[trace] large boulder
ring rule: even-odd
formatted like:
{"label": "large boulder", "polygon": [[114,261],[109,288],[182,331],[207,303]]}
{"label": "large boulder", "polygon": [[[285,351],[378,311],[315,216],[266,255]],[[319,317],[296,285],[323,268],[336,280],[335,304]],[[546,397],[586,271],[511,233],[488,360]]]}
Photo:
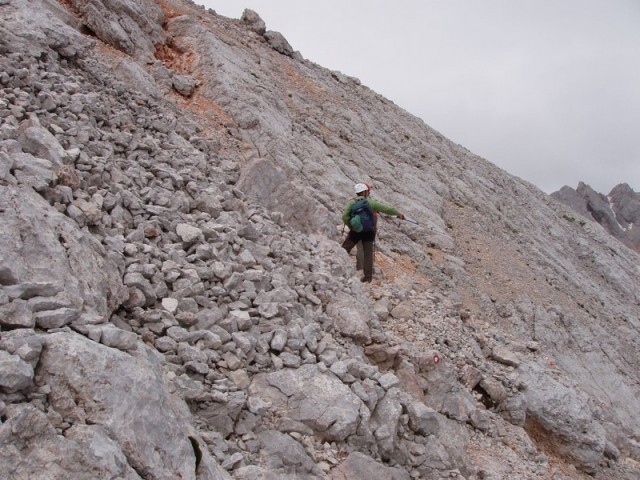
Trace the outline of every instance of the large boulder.
{"label": "large boulder", "polygon": [[258,13],[250,9],[244,9],[241,19],[250,29],[260,35],[265,34],[266,30],[266,25]]}
{"label": "large boulder", "polygon": [[362,344],[367,344],[371,342],[371,331],[369,326],[370,314],[367,308],[355,297],[340,294],[333,299],[327,307],[327,314],[331,317],[337,331],[342,335],[352,339],[356,342]]}
{"label": "large boulder", "polygon": [[[48,324],[46,312],[58,312],[62,309],[70,313],[56,323],[56,328],[69,323],[82,312],[91,312],[106,319],[123,302],[127,294],[116,262],[95,237],[80,229],[74,221],[54,209],[32,189],[0,185],[0,222],[3,227],[0,231],[0,242],[4,247],[0,252],[0,282],[11,303],[23,301],[27,302],[26,309],[39,315],[43,324]],[[21,307],[21,322],[11,318],[0,319],[0,323],[12,326],[33,326],[33,321]]]}
{"label": "large boulder", "polygon": [[[68,333],[56,333],[48,335],[40,360],[38,372],[40,385],[50,388],[49,401],[52,418],[57,418],[61,425],[86,426],[101,426],[105,437],[126,457],[128,464],[143,478],[169,479],[173,478],[196,479],[196,456],[192,442],[197,440],[197,435],[190,423],[190,415],[185,403],[171,396],[164,378],[159,354],[150,348],[140,348],[130,354],[95,343],[79,335]],[[212,459],[204,452],[204,467],[213,472],[217,471]],[[208,478],[229,478],[222,471]],[[28,460],[18,456],[18,464],[28,466]],[[35,443],[33,447],[44,447]]]}
{"label": "large boulder", "polygon": [[531,363],[519,367],[520,379],[526,387],[525,393],[527,408],[527,416],[525,428],[535,440],[551,445],[558,454],[568,457],[579,469],[593,473],[603,458],[607,441],[605,428],[596,418],[593,401],[575,386],[569,387],[545,372],[544,367]]}
{"label": "large boulder", "polygon": [[264,373],[255,376],[249,389],[250,397],[258,398],[270,406],[271,411],[303,423],[312,429],[318,437],[331,441],[341,441],[356,433],[361,420],[360,409],[365,405],[354,393],[331,372],[321,372],[316,365],[304,365],[297,369],[285,369],[271,373]]}

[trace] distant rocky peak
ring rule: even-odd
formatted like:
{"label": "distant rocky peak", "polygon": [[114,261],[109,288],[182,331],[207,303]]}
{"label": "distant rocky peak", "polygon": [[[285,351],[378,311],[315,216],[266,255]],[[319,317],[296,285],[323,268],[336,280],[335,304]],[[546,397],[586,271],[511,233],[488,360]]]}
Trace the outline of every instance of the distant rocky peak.
{"label": "distant rocky peak", "polygon": [[640,193],[636,192],[626,183],[621,183],[614,187],[608,195],[596,192],[593,188],[580,181],[576,189],[566,186],[551,194],[552,197],[567,205],[584,217],[594,220],[601,225],[613,236],[634,250],[640,252]]}

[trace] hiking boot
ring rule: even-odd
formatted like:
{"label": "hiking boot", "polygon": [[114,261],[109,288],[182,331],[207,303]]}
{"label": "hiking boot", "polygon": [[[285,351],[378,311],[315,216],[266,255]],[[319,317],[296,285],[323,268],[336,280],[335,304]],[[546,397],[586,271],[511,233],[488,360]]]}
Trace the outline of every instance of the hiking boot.
{"label": "hiking boot", "polygon": [[370,277],[362,277],[361,280],[361,282],[366,283],[370,283],[372,282],[372,278]]}

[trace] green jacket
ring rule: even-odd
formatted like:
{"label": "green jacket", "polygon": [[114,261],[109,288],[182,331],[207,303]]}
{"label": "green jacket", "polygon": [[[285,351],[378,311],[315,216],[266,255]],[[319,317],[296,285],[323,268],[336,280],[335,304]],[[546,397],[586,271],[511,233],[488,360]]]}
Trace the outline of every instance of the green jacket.
{"label": "green jacket", "polygon": [[[400,215],[400,212],[395,208],[378,201],[369,197],[367,199],[372,209],[373,209],[375,218],[377,224],[377,215],[374,213],[380,212],[388,215],[395,216]],[[343,212],[342,219],[344,224],[350,227],[351,214],[351,210],[354,203],[364,197],[358,196],[349,201],[345,208]]]}

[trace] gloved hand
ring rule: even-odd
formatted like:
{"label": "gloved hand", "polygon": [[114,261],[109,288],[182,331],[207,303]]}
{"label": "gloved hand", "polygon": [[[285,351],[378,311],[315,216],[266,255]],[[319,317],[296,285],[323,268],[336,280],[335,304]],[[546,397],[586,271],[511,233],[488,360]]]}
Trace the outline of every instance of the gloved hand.
{"label": "gloved hand", "polygon": [[405,220],[405,215],[402,213],[401,212],[398,216],[401,220]]}

